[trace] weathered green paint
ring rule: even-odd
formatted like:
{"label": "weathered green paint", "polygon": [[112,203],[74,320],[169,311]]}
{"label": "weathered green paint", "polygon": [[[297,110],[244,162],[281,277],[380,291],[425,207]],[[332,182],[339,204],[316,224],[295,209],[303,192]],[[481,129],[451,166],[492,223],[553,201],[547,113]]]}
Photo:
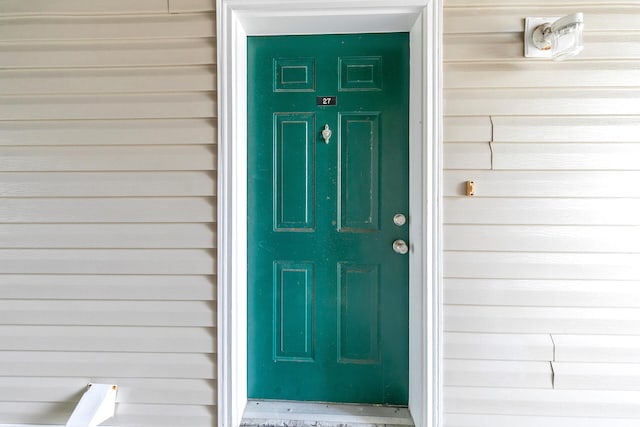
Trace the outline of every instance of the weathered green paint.
{"label": "weathered green paint", "polygon": [[[248,213],[248,274],[249,398],[395,404],[406,405],[408,397],[408,255],[394,254],[391,243],[396,239],[408,240],[408,225],[398,226],[393,223],[395,213],[408,214],[408,34],[388,34],[269,37],[248,37]],[[334,134],[326,145],[320,132],[327,123]],[[316,105],[325,97],[337,96],[336,106]]]}

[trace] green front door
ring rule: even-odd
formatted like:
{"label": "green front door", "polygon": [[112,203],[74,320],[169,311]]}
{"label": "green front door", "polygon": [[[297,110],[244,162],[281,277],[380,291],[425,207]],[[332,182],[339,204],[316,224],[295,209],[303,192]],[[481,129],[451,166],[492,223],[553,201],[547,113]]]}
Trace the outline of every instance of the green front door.
{"label": "green front door", "polygon": [[392,404],[407,405],[408,396],[408,254],[403,254],[402,241],[408,241],[408,132],[409,42],[407,33],[384,34],[268,37],[248,37],[248,384],[249,398]]}

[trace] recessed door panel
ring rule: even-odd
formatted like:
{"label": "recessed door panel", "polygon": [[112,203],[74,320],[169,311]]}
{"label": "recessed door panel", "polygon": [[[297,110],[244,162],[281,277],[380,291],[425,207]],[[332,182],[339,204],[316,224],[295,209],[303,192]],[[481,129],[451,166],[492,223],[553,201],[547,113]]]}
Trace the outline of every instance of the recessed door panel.
{"label": "recessed door panel", "polygon": [[379,293],[380,285],[378,265],[356,265],[348,263],[339,263],[338,268],[339,283],[338,288],[338,303],[340,310],[337,341],[339,345],[338,350],[338,361],[342,363],[367,364],[380,364],[379,343],[379,316],[380,312],[379,301]]}
{"label": "recessed door panel", "polygon": [[355,56],[357,57],[342,57],[339,59],[340,67],[340,91],[357,91],[382,90],[382,57],[377,56],[371,57]]}
{"label": "recessed door panel", "polygon": [[274,178],[274,207],[275,229],[281,231],[311,231],[314,226],[314,187],[315,165],[313,137],[314,137],[314,115],[310,113],[275,113],[274,118]]}
{"label": "recessed door panel", "polygon": [[379,113],[348,113],[339,115],[340,137],[339,142],[338,177],[339,227],[340,231],[361,232],[374,231],[378,229],[380,199],[379,194]]}
{"label": "recessed door panel", "polygon": [[279,92],[283,92],[287,91],[294,92],[300,92],[313,91],[315,87],[315,58],[274,58],[273,63],[274,68],[273,73],[274,91]]}
{"label": "recessed door panel", "polygon": [[274,336],[274,361],[296,361],[300,362],[313,360],[313,346],[314,342],[313,331],[314,276],[312,263],[274,262],[274,318],[273,323],[275,327]]}
{"label": "recessed door panel", "polygon": [[398,213],[408,217],[408,146],[409,46],[408,33],[314,36],[248,37],[248,244],[248,397],[258,399],[301,400],[403,405],[408,403],[408,255],[394,251],[394,240],[409,241],[409,223],[393,222]]}

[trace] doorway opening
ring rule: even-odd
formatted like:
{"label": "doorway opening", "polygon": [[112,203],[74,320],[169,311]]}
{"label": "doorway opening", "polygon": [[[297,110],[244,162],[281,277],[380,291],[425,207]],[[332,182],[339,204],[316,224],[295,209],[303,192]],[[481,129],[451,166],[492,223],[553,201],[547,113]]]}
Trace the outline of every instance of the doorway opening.
{"label": "doorway opening", "polygon": [[218,21],[218,109],[219,115],[218,182],[218,421],[220,426],[237,427],[247,406],[247,316],[246,269],[246,106],[246,38],[251,35],[395,32],[409,31],[411,48],[409,133],[410,159],[410,196],[412,203],[409,219],[412,225],[410,258],[409,409],[416,426],[438,426],[441,422],[441,303],[441,231],[441,159],[440,147],[441,133],[440,69],[441,57],[441,5],[432,0],[402,0],[391,5],[386,2],[372,3],[368,0],[315,1],[301,0],[286,2],[271,0],[252,2],[241,0],[218,0],[216,13]]}

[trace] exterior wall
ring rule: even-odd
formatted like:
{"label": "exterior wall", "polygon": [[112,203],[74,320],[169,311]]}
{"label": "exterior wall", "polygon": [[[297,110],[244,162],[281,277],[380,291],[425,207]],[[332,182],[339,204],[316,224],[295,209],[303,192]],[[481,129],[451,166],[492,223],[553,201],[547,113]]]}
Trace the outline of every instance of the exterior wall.
{"label": "exterior wall", "polygon": [[[640,185],[640,3],[567,1],[559,8],[553,0],[445,0],[444,31],[445,138],[444,219],[445,383],[444,406],[446,427],[631,426],[640,422]],[[561,63],[524,59],[522,50],[525,16],[559,16],[578,11],[585,12],[585,51],[577,58]],[[464,182],[475,180],[476,197],[464,196]]]}
{"label": "exterior wall", "polygon": [[212,0],[3,0],[0,9],[0,424],[64,424],[89,381],[119,384],[117,417],[108,423],[123,426],[212,426],[216,424],[215,301],[215,191],[216,187],[215,22]]}
{"label": "exterior wall", "polygon": [[[0,423],[63,424],[88,381],[120,384],[116,425],[215,426],[215,107],[215,22],[211,0],[4,0],[0,4],[0,303]],[[446,427],[636,426],[640,413],[640,194],[640,9],[632,3],[567,1],[559,8],[553,0],[445,0],[445,423]],[[556,16],[584,11],[587,28],[583,55],[562,64],[522,58],[523,17]],[[476,197],[463,196],[465,180],[476,181]]]}

